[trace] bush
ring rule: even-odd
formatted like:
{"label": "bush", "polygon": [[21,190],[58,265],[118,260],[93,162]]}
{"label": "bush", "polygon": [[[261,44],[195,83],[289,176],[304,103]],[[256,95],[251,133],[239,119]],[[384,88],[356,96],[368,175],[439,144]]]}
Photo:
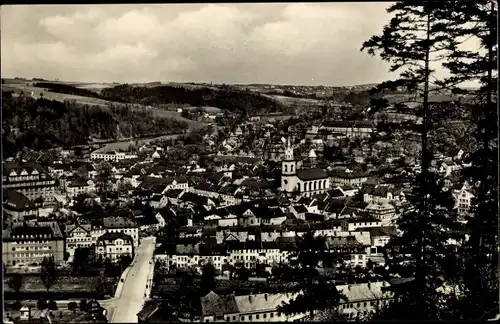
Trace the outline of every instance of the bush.
{"label": "bush", "polygon": [[56,302],[52,300],[47,303],[47,307],[48,309],[53,311],[58,310],[58,307]]}
{"label": "bush", "polygon": [[47,302],[46,300],[42,298],[37,301],[37,307],[39,310],[43,310],[47,308],[48,307]]}
{"label": "bush", "polygon": [[22,307],[22,306],[21,302],[17,301],[13,303],[12,308],[17,311],[21,309]]}
{"label": "bush", "polygon": [[87,300],[84,299],[80,301],[79,307],[82,312],[87,312],[88,310],[88,305]]}
{"label": "bush", "polygon": [[76,302],[70,302],[68,305],[68,310],[75,312],[76,312],[76,311],[78,308],[78,306]]}

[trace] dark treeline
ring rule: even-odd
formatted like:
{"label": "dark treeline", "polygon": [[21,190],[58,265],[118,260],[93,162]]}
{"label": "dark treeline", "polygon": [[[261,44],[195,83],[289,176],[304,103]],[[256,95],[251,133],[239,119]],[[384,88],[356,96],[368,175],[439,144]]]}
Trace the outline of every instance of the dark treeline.
{"label": "dark treeline", "polygon": [[157,134],[180,133],[188,127],[185,122],[169,118],[157,117],[150,111],[134,109],[127,106],[121,106],[110,105],[106,107],[84,105],[67,101],[61,102],[41,98],[37,99],[22,96],[14,97],[9,92],[3,92],[3,121],[2,126],[4,156],[9,156],[24,148],[40,150],[56,146],[68,146],[86,144],[91,137],[103,139],[113,139],[123,137],[133,137],[151,134]]}
{"label": "dark treeline", "polygon": [[88,90],[75,87],[71,85],[62,84],[58,83],[44,82],[33,83],[35,87],[46,88],[50,92],[62,93],[66,94],[96,98],[100,98],[99,94],[93,91]]}
{"label": "dark treeline", "polygon": [[102,89],[101,98],[113,101],[134,103],[150,105],[169,104],[186,104],[194,106],[211,106],[230,111],[247,115],[252,115],[264,112],[278,112],[282,111],[286,108],[273,99],[254,93],[230,88],[226,88],[222,90],[215,90],[207,88],[200,88],[190,89],[165,85],[156,87],[136,87],[128,85],[122,85],[111,88]]}

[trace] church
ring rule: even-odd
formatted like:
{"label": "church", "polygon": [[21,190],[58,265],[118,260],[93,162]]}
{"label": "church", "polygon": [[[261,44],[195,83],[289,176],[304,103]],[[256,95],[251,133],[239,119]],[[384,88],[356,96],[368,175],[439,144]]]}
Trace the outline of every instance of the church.
{"label": "church", "polygon": [[303,162],[294,160],[294,154],[293,147],[289,138],[287,138],[284,159],[282,163],[281,190],[288,195],[303,196],[307,197],[326,192],[330,189],[330,182],[327,172],[322,169],[314,167],[314,161],[316,157],[314,150],[311,150],[309,157],[311,163],[311,167],[303,168]]}

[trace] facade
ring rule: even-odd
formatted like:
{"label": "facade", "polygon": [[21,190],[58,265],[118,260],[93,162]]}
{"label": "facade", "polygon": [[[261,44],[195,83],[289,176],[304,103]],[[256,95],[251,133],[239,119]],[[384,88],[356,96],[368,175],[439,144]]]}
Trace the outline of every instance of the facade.
{"label": "facade", "polygon": [[370,213],[370,215],[377,219],[381,221],[384,226],[391,225],[391,224],[394,220],[396,215],[396,210],[394,206],[388,203],[379,203],[373,204],[373,203],[368,205],[365,209],[366,211]]}
{"label": "facade", "polygon": [[66,252],[71,256],[73,256],[76,249],[79,248],[86,248],[90,247],[96,243],[96,242],[92,240],[91,229],[91,224],[76,224],[74,225],[70,225],[66,227]]}
{"label": "facade", "polygon": [[37,163],[33,161],[29,161],[19,164],[11,162],[4,164],[3,173],[3,181],[2,183],[4,188],[13,189],[25,195],[29,199],[33,201],[41,198],[46,205],[51,205],[54,201],[54,191],[56,183],[46,170]]}
{"label": "facade", "polygon": [[133,221],[127,218],[123,217],[107,217],[101,220],[97,220],[93,222],[91,234],[93,242],[97,242],[98,238],[106,233],[121,233],[132,236],[134,248],[139,245],[139,228],[137,224]]}
{"label": "facade", "polygon": [[318,168],[302,169],[297,169],[297,163],[294,158],[293,148],[288,138],[285,150],[285,156],[282,162],[282,179],[281,190],[289,194],[293,193],[299,195],[310,196],[321,193],[327,192],[330,188],[330,184],[327,173],[323,170]]}
{"label": "facade", "polygon": [[454,190],[452,194],[455,200],[455,207],[458,211],[458,214],[462,216],[468,215],[474,196],[470,188],[467,184],[464,184],[460,190]]}
{"label": "facade", "polygon": [[108,153],[100,152],[95,152],[91,153],[91,159],[94,160],[114,161],[118,161],[128,159],[133,159],[137,158],[137,155],[133,154],[128,154],[124,152],[118,152],[113,152]]}
{"label": "facade", "polygon": [[134,242],[131,236],[120,232],[110,233],[108,232],[99,237],[97,241],[96,248],[96,255],[101,256],[104,258],[109,258],[113,262],[118,261],[121,256],[129,256],[133,259],[134,251]]}
{"label": "facade", "polygon": [[367,175],[363,173],[351,171],[347,169],[343,171],[335,171],[329,172],[329,182],[332,187],[337,186],[359,186],[368,180]]}
{"label": "facade", "polygon": [[345,296],[347,297],[348,301],[342,301],[338,308],[349,320],[362,320],[368,318],[369,314],[387,305],[391,302],[393,297],[391,293],[382,289],[390,286],[389,282],[383,281],[377,282],[346,285],[338,285],[337,290]]}
{"label": "facade", "polygon": [[41,222],[24,224],[16,224],[9,228],[3,231],[3,240],[2,244],[3,248],[2,257],[3,262],[7,267],[26,266],[33,264],[40,264],[45,257],[53,257],[56,264],[64,261],[64,238],[56,221]]}
{"label": "facade", "polygon": [[202,311],[201,322],[277,322],[298,320],[304,317],[306,314],[286,315],[277,311],[277,308],[295,298],[298,294],[261,294],[234,296],[235,295],[219,295],[212,291],[201,299]]}
{"label": "facade", "polygon": [[75,179],[66,186],[67,195],[72,198],[77,196],[81,194],[94,192],[96,191],[96,187],[93,181],[91,180],[86,181],[82,179]]}
{"label": "facade", "polygon": [[370,137],[374,130],[374,125],[369,121],[325,121],[319,129],[325,129],[332,133],[337,134],[344,136],[348,138],[365,138]]}
{"label": "facade", "polygon": [[18,222],[37,220],[39,214],[38,209],[32,201],[28,199],[25,195],[21,193],[11,189],[3,189],[3,203],[4,223],[8,223],[10,224]]}

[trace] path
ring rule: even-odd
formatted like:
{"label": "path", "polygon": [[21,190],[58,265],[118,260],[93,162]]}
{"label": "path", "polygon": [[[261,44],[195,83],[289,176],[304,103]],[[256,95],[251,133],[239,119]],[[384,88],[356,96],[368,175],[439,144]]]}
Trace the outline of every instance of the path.
{"label": "path", "polygon": [[140,312],[146,299],[145,295],[147,290],[146,287],[151,267],[150,262],[153,262],[153,254],[155,247],[155,237],[143,238],[138,248],[134,261],[124,281],[120,295],[106,307],[111,316],[110,323],[137,323],[137,313]]}

